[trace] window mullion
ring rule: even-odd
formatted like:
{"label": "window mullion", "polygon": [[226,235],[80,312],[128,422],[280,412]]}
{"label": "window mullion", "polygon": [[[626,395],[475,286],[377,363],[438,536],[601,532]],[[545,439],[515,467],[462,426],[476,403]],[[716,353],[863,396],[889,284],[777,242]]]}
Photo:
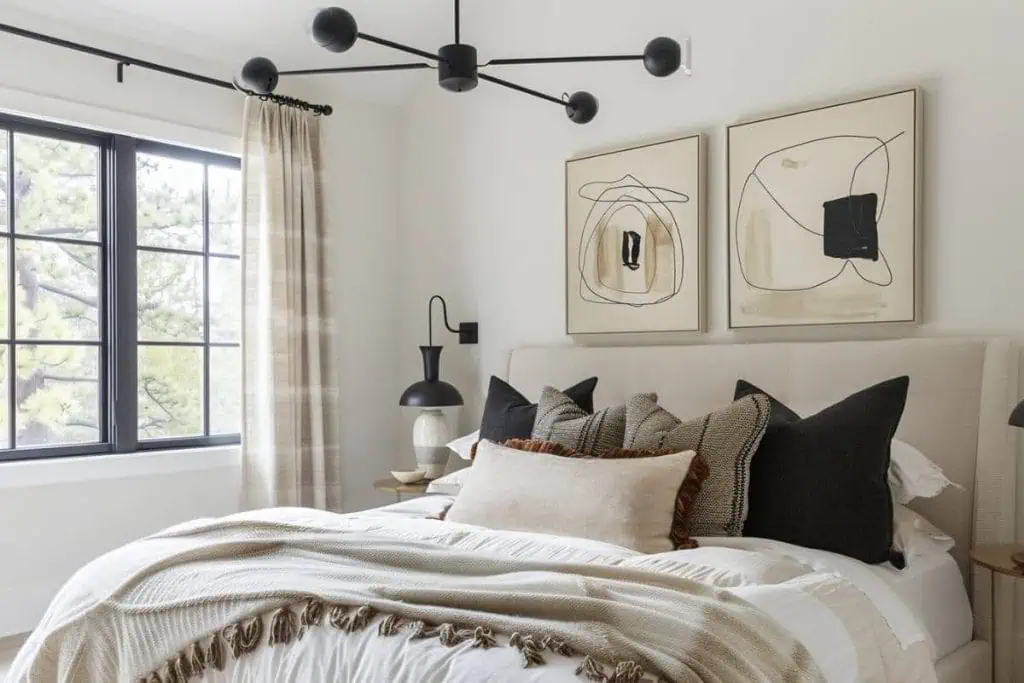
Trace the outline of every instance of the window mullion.
{"label": "window mullion", "polygon": [[16,407],[17,371],[14,340],[16,336],[16,319],[15,315],[17,299],[16,292],[15,235],[15,203],[14,186],[15,168],[14,136],[13,131],[7,131],[7,185],[6,189],[8,238],[7,250],[8,268],[7,296],[8,316],[7,322],[9,343],[7,356],[8,394],[4,399],[8,404],[8,448],[12,449],[16,448]]}
{"label": "window mullion", "polygon": [[205,436],[209,436],[211,432],[210,419],[210,399],[211,395],[210,386],[210,300],[210,235],[209,166],[204,164],[203,171],[203,186],[202,209],[203,231],[203,290],[204,294],[203,309],[203,387],[203,432]]}
{"label": "window mullion", "polygon": [[135,452],[138,448],[138,384],[137,252],[136,140],[115,135],[111,178],[112,210],[107,228],[108,244],[109,282],[108,293],[110,315],[107,328],[109,342],[108,355],[110,385],[111,433],[114,451],[120,453]]}

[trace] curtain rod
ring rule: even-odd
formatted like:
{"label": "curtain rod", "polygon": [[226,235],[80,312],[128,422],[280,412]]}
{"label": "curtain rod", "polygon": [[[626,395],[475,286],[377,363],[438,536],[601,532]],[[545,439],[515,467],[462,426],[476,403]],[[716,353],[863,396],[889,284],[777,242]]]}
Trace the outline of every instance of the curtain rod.
{"label": "curtain rod", "polygon": [[263,100],[312,112],[318,115],[329,116],[334,112],[330,105],[318,105],[282,95],[259,95],[232,82],[217,79],[121,54],[32,31],[7,24],[0,23],[0,32],[52,45],[111,60],[117,63],[117,79],[119,83],[123,82],[123,70],[125,66],[134,66],[192,81],[227,89],[235,90],[250,96],[256,96]]}

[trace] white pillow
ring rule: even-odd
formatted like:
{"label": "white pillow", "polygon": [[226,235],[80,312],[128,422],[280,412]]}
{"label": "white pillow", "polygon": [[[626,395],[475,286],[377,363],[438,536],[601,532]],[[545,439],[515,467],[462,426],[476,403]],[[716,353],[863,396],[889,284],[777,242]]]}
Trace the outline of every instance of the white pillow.
{"label": "white pillow", "polygon": [[447,447],[454,452],[461,458],[468,461],[471,460],[471,453],[473,445],[479,441],[480,430],[475,431],[477,432],[456,439],[448,443]]}
{"label": "white pillow", "polygon": [[930,498],[938,496],[948,486],[961,487],[949,480],[938,466],[927,458],[921,451],[902,441],[893,439],[891,450],[891,462],[888,475],[894,503],[905,505],[915,498]]}
{"label": "white pillow", "polygon": [[951,552],[955,545],[954,539],[937,528],[921,515],[902,505],[896,505],[894,511],[894,545],[896,549],[903,553],[909,564],[914,558]]}
{"label": "white pillow", "polygon": [[427,488],[426,493],[431,494],[439,494],[457,496],[470,475],[473,467],[465,467],[438,479],[431,481]]}

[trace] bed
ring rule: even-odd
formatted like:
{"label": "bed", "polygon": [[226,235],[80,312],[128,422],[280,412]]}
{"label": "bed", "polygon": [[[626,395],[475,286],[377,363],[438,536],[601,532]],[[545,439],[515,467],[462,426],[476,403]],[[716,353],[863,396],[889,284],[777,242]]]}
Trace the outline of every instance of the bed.
{"label": "bed", "polygon": [[[623,400],[637,387],[656,386],[660,401],[680,416],[710,411],[741,375],[760,385],[776,387],[780,398],[796,406],[820,406],[874,382],[905,373],[911,376],[910,394],[897,436],[925,451],[963,490],[951,490],[936,498],[911,505],[957,541],[952,553],[974,605],[973,638],[935,662],[941,683],[993,680],[990,648],[992,585],[989,573],[971,566],[968,553],[973,543],[1013,542],[1018,448],[1014,431],[1006,428],[1006,419],[1019,397],[1019,352],[1011,340],[933,339],[862,342],[603,348],[560,347],[519,349],[510,354],[509,380],[527,394],[539,392],[543,385],[569,382],[588,372],[601,372],[595,401],[602,404]],[[1012,610],[999,611],[996,683],[1012,680]],[[681,378],[677,384],[664,381],[667,376]]]}
{"label": "bed", "polygon": [[[441,495],[347,516],[304,510],[259,511],[224,520],[199,520],[118,550],[86,567],[64,588],[14,664],[8,681],[145,681],[149,683],[272,681],[636,681],[657,679],[635,659],[604,667],[588,634],[579,634],[568,615],[545,621],[542,593],[558,563],[573,562],[588,600],[607,574],[618,582],[638,571],[681,576],[711,585],[699,598],[733,600],[730,618],[765,619],[815,660],[822,674],[792,679],[852,683],[878,680],[962,683],[992,680],[990,577],[972,573],[968,556],[971,543],[1012,541],[1016,443],[1004,423],[1018,395],[1017,349],[1007,340],[916,339],[887,342],[622,348],[565,347],[517,350],[511,354],[508,377],[527,394],[538,394],[545,385],[565,385],[586,374],[600,374],[596,403],[620,402],[638,389],[654,389],[672,411],[685,416],[714,410],[739,376],[773,387],[779,397],[795,406],[825,405],[867,384],[901,374],[911,375],[910,394],[898,436],[927,452],[961,488],[915,505],[919,511],[957,540],[952,555],[914,564],[902,571],[762,539],[699,538],[701,548],[651,556],[596,542],[467,527],[434,519],[452,500]],[[476,601],[495,585],[512,595],[533,596],[540,608],[525,600],[522,612],[459,627],[467,602],[446,604],[440,612],[426,603],[442,589]],[[441,547],[473,577],[475,592],[430,573],[438,588],[423,584],[423,564],[442,560]],[[402,557],[419,552],[392,573],[410,578],[410,585],[383,585],[391,579],[374,569],[379,557]],[[996,681],[1009,680],[1010,628],[1002,624]],[[513,584],[493,584],[488,562],[516,567]],[[366,581],[379,588],[371,601],[350,593],[338,573],[349,582]],[[514,625],[545,626],[535,637]],[[206,593],[233,597],[204,602]],[[329,559],[345,557],[344,569]]]}

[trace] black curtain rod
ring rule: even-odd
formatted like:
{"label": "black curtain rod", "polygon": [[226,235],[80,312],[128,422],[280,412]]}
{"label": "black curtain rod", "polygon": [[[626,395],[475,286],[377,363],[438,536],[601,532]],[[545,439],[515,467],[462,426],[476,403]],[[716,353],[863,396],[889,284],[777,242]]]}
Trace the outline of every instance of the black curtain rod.
{"label": "black curtain rod", "polygon": [[11,25],[0,23],[0,32],[37,41],[114,61],[118,66],[117,76],[118,82],[122,81],[124,66],[134,66],[196,82],[241,92],[247,95],[258,97],[263,100],[312,112],[318,115],[329,116],[334,112],[330,105],[318,105],[282,95],[258,95],[254,92],[243,88],[234,83],[213,78],[121,54],[32,31]]}

